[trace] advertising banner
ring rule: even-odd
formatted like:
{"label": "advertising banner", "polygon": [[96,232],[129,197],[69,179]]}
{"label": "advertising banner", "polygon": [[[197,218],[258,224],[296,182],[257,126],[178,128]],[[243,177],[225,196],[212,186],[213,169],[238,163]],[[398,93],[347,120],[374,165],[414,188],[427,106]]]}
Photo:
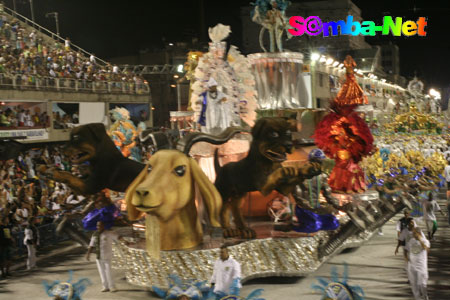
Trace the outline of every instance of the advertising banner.
{"label": "advertising banner", "polygon": [[0,130],[0,138],[11,138],[22,137],[26,137],[26,140],[44,140],[49,138],[49,135],[47,129],[43,128],[39,129],[28,129],[20,130],[22,129],[14,130]]}

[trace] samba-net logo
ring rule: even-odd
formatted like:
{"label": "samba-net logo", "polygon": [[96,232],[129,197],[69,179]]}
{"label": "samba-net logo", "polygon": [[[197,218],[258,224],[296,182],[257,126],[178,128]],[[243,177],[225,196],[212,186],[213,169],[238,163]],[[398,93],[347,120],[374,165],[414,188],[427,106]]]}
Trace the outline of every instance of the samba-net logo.
{"label": "samba-net logo", "polygon": [[408,37],[416,35],[421,36],[426,36],[425,28],[427,25],[427,21],[426,17],[419,17],[417,21],[405,21],[400,17],[396,17],[394,21],[392,16],[384,16],[382,25],[377,25],[372,21],[367,21],[359,22],[353,20],[353,16],[348,16],[346,21],[342,20],[338,21],[323,22],[318,16],[311,16],[305,19],[300,16],[294,16],[289,19],[289,23],[294,29],[288,29],[290,34],[296,36],[300,36],[306,33],[307,35],[316,36],[322,33],[324,37],[342,35],[351,35],[355,36],[359,35],[368,36],[375,36],[377,32],[381,32],[382,35],[389,35],[390,33],[394,36],[400,36],[402,35]]}

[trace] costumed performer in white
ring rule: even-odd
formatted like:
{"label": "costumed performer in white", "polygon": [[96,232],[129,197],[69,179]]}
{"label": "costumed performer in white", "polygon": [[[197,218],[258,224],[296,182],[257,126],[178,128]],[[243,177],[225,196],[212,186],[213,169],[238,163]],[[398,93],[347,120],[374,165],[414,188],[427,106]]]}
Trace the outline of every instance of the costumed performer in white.
{"label": "costumed performer in white", "polygon": [[207,85],[209,90],[201,94],[200,97],[199,102],[202,103],[202,109],[199,121],[198,122],[202,127],[201,131],[206,133],[213,134],[218,134],[230,126],[232,126],[233,120],[233,111],[231,105],[227,100],[227,95],[219,91],[217,88],[218,83],[212,76],[209,80]]}
{"label": "costumed performer in white", "polygon": [[[416,224],[414,220],[410,215],[410,210],[405,208],[403,212],[405,216],[401,218],[397,223],[396,228],[398,235],[398,241],[397,246],[394,253],[397,255],[399,248],[402,247],[403,249],[404,256],[407,257],[407,253],[406,244],[412,236],[412,232],[410,232],[408,227],[411,221],[415,224],[410,228],[415,228]],[[405,260],[405,270],[408,274],[408,262],[409,261]],[[402,240],[399,240],[401,236]]]}
{"label": "costumed performer in white", "polygon": [[112,242],[123,238],[120,237],[113,231],[105,228],[104,222],[98,220],[97,225],[97,231],[93,234],[90,242],[88,251],[85,258],[89,261],[91,252],[95,249],[96,251],[97,257],[96,261],[101,280],[103,287],[102,292],[116,292],[117,290],[114,283],[111,272],[112,248]]}
{"label": "costumed performer in white", "polygon": [[229,256],[228,250],[226,245],[222,245],[220,249],[220,259],[216,260],[214,267],[213,274],[210,281],[212,286],[214,286],[213,290],[215,295],[220,298],[231,293],[231,288],[236,287],[241,289],[240,277],[241,279],[241,268],[239,263],[235,260]]}
{"label": "costumed performer in white", "polygon": [[430,242],[426,238],[422,231],[416,226],[413,220],[410,220],[408,227],[409,232],[405,232],[406,235],[412,235],[410,239],[406,243],[405,247],[407,251],[405,254],[405,258],[408,262],[408,276],[413,294],[415,300],[428,300],[427,290],[428,272],[427,256],[430,248]]}

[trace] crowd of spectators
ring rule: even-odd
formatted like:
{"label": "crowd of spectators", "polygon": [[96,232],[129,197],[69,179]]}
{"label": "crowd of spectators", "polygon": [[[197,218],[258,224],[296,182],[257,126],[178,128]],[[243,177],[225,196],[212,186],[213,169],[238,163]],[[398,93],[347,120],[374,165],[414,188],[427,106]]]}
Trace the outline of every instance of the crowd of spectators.
{"label": "crowd of spectators", "polygon": [[[83,166],[72,166],[69,159],[61,152],[59,146],[49,147],[29,150],[12,160],[0,161],[0,238],[2,242],[0,246],[3,261],[2,266],[6,266],[12,258],[10,254],[13,248],[19,244],[21,240],[14,240],[14,236],[16,236],[31,224],[37,226],[53,223],[55,219],[59,218],[69,211],[81,209],[81,202],[86,200],[83,196],[77,195],[64,184],[46,179],[38,173],[37,169],[41,164],[72,172],[81,176],[83,175]],[[3,275],[8,272],[4,270]]]}
{"label": "crowd of spectators", "polygon": [[118,66],[109,64],[105,66],[98,64],[94,55],[88,57],[79,52],[72,49],[70,40],[67,38],[64,44],[54,40],[53,44],[45,41],[35,30],[24,26],[16,19],[6,14],[2,14],[0,18],[0,78],[2,84],[7,84],[8,79],[14,78],[17,85],[23,88],[36,87],[36,81],[40,81],[40,86],[54,86],[57,78],[63,81],[62,87],[73,87],[75,80],[79,81],[79,88],[83,89],[90,88],[93,82],[111,82],[113,87],[121,89],[124,83],[131,90],[139,92],[145,89],[145,81],[141,76],[127,72],[121,72]]}
{"label": "crowd of spectators", "polygon": [[52,149],[45,147],[46,148],[35,150],[29,150],[24,153],[19,155],[15,160],[0,161],[0,176],[1,180],[0,189],[0,213],[3,218],[8,217],[12,223],[19,226],[26,222],[28,218],[32,216],[41,217],[38,222],[45,222],[46,218],[51,215],[51,211],[58,207],[61,202],[70,192],[63,183],[55,183],[40,177],[37,171],[37,166],[42,165],[52,166],[64,170],[70,170],[70,161],[60,152],[58,146]]}
{"label": "crowd of spectators", "polygon": [[34,113],[28,109],[23,108],[21,105],[11,106],[6,106],[2,105],[0,108],[0,127],[12,128],[31,127],[35,127],[39,128],[44,127],[49,127],[49,117],[46,111],[41,112],[35,108]]}
{"label": "crowd of spectators", "polygon": [[75,126],[79,123],[79,118],[77,113],[71,114],[73,115],[67,114],[62,115],[58,112],[53,112],[53,128],[56,129],[66,129]]}

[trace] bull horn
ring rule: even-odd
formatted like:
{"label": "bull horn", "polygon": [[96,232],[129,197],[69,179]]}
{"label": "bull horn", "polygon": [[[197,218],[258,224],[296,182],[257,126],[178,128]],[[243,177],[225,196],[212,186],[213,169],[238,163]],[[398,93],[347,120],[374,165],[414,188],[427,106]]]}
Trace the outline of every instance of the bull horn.
{"label": "bull horn", "polygon": [[222,132],[218,135],[213,135],[199,132],[191,133],[186,136],[177,142],[177,149],[182,152],[188,155],[193,145],[198,142],[207,142],[215,145],[219,145],[223,144],[227,142],[234,136],[239,133],[244,132],[248,132],[250,131],[242,127],[229,127]]}

